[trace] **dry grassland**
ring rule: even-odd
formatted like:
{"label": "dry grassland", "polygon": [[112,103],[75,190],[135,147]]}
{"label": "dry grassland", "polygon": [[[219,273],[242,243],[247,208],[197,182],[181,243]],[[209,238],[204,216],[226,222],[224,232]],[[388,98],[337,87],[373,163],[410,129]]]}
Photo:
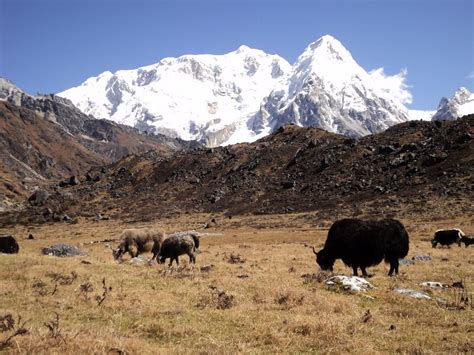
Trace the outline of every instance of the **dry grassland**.
{"label": "dry grassland", "polygon": [[[19,255],[0,255],[0,316],[12,313],[18,330],[17,316],[27,323],[23,326],[28,332],[14,337],[2,351],[14,353],[226,353],[293,353],[304,352],[327,353],[432,353],[437,352],[474,353],[474,313],[471,305],[461,305],[458,292],[453,289],[424,291],[447,300],[448,304],[410,298],[393,292],[395,286],[423,290],[419,283],[426,281],[437,281],[449,284],[463,279],[471,298],[474,290],[474,247],[431,248],[429,241],[434,230],[440,227],[456,226],[473,233],[473,220],[425,222],[404,221],[411,238],[409,258],[416,255],[430,255],[434,260],[401,267],[401,276],[392,278],[387,277],[388,267],[384,263],[369,269],[375,276],[368,280],[377,287],[367,293],[370,297],[334,291],[318,281],[304,282],[303,274],[319,273],[309,244],[319,247],[324,243],[330,222],[316,224],[311,213],[279,216],[217,217],[217,226],[201,231],[209,234],[202,237],[196,267],[190,267],[186,256],[182,256],[180,268],[169,269],[164,265],[139,265],[119,264],[113,261],[111,251],[102,244],[86,244],[91,241],[117,237],[122,229],[132,227],[159,227],[168,232],[198,228],[210,216],[192,215],[145,224],[124,225],[113,221],[82,221],[77,224],[58,224],[27,228],[20,226],[0,233],[13,233],[21,247]],[[56,243],[69,243],[82,246],[89,254],[85,257],[60,258],[40,255],[41,248]],[[350,275],[352,270],[338,261],[335,266],[335,273]],[[13,329],[0,333],[0,343],[13,333]],[[35,236],[34,241],[25,239],[30,232]]]}

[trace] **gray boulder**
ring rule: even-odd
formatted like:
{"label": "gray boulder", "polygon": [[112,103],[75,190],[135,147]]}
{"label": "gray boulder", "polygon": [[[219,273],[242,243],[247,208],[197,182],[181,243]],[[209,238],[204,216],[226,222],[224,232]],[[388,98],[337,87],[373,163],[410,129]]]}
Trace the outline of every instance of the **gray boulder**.
{"label": "gray boulder", "polygon": [[40,206],[44,205],[50,196],[50,195],[47,191],[43,190],[36,190],[28,199],[29,202],[34,206]]}
{"label": "gray boulder", "polygon": [[60,257],[81,256],[87,255],[86,254],[86,253],[78,247],[65,244],[58,244],[52,246],[43,248],[42,250],[42,254],[44,255],[48,255]]}

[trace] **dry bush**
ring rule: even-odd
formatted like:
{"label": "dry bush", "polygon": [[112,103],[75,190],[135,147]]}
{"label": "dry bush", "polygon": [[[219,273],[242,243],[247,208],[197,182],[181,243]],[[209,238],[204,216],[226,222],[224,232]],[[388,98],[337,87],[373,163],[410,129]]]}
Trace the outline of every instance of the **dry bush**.
{"label": "dry bush", "polygon": [[304,284],[306,284],[314,282],[320,283],[328,279],[333,276],[334,276],[334,273],[330,271],[324,271],[322,270],[317,273],[308,274],[304,274],[301,276],[304,280],[303,281]]}
{"label": "dry bush", "polygon": [[50,292],[48,289],[47,284],[41,280],[36,280],[32,285],[32,287],[37,295],[41,296],[45,296],[49,294]]}
{"label": "dry bush", "polygon": [[245,263],[246,260],[239,254],[230,253],[230,254],[225,253],[223,261],[224,260],[231,264],[238,264]]}
{"label": "dry bush", "polygon": [[278,292],[274,299],[274,302],[279,305],[282,306],[287,309],[292,308],[296,306],[301,306],[304,302],[305,296],[303,295],[296,295],[292,292],[284,290]]}
{"label": "dry bush", "polygon": [[201,297],[197,305],[198,308],[203,309],[207,307],[211,307],[222,310],[231,308],[236,305],[235,297],[232,295],[218,289],[214,286],[210,285],[209,288],[209,293],[205,295],[201,296]]}
{"label": "dry bush", "polygon": [[60,318],[59,314],[55,312],[55,316],[54,319],[47,323],[44,323],[44,325],[48,330],[50,337],[55,338],[62,338],[61,331],[62,331],[59,325]]}
{"label": "dry bush", "polygon": [[87,282],[80,285],[79,290],[80,293],[84,299],[84,300],[88,300],[89,298],[89,293],[93,292],[94,288],[92,284],[93,283]]}
{"label": "dry bush", "polygon": [[54,273],[54,272],[46,274],[46,276],[51,278],[52,281],[57,283],[60,285],[70,285],[77,279],[78,275],[75,271],[71,271],[70,275],[65,275],[58,273]]}
{"label": "dry bush", "polygon": [[103,278],[102,281],[102,294],[96,296],[96,299],[98,306],[101,306],[102,304],[105,300],[106,299],[109,292],[112,291],[112,287],[111,286],[107,287],[105,278]]}
{"label": "dry bush", "polygon": [[298,325],[294,327],[293,327],[292,331],[296,334],[302,336],[308,336],[312,334],[312,330],[311,326],[306,324],[301,324],[303,325]]}
{"label": "dry bush", "polygon": [[16,322],[13,316],[9,313],[0,316],[0,333],[5,334],[3,339],[0,342],[0,351],[5,349],[9,347],[11,343],[14,338],[20,336],[24,336],[30,332],[25,328],[26,322],[22,322],[21,316],[18,316],[18,320]]}

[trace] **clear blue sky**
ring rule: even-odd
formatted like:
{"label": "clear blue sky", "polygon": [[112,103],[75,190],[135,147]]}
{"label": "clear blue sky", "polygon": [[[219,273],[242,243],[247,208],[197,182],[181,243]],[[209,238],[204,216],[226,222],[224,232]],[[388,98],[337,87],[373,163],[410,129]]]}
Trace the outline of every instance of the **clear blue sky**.
{"label": "clear blue sky", "polygon": [[474,61],[474,0],[468,0],[325,0],[244,0],[177,0],[173,1],[117,0],[0,0],[0,75],[11,80],[17,85],[32,94],[58,92],[79,84],[89,77],[107,70],[130,69],[154,63],[165,57],[204,53],[221,54],[234,50],[242,44],[282,56],[292,63],[308,44],[325,34],[331,34],[342,42],[361,66],[368,70],[384,66],[386,74],[397,74],[403,67],[408,69],[408,80],[413,96],[412,109],[435,109],[441,96],[451,96],[458,87],[465,86],[474,90]]}

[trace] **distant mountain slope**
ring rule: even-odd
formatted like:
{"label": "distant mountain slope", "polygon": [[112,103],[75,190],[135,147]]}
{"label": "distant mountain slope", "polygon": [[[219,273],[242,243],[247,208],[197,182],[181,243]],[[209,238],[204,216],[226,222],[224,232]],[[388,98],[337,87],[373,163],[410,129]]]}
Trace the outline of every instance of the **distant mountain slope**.
{"label": "distant mountain slope", "polygon": [[[158,216],[169,216],[195,212],[237,214],[258,214],[312,211],[320,218],[334,219],[346,216],[407,216],[422,215],[430,218],[454,216],[471,211],[474,195],[474,115],[460,120],[447,122],[426,122],[414,121],[395,125],[382,133],[354,139],[313,128],[302,128],[292,125],[281,127],[274,133],[254,143],[179,152],[167,159],[161,159],[154,155],[131,156],[108,166],[104,172],[94,168],[93,173],[101,176],[100,181],[87,183],[69,189],[69,195],[54,192],[47,205],[59,214],[66,213],[70,216],[89,216],[102,211],[109,211],[113,218],[124,220],[152,220]],[[45,221],[39,208],[31,207],[22,213],[20,220]]]}
{"label": "distant mountain slope", "polygon": [[149,150],[156,150],[160,156],[168,156],[178,150],[188,147],[192,144],[163,136],[146,135],[133,128],[117,124],[111,121],[98,120],[84,114],[68,100],[52,95],[30,96],[5,79],[0,79],[0,209],[10,207],[21,200],[35,188],[39,186],[51,184],[54,180],[84,173],[93,166],[99,166],[111,163],[129,154],[141,154]]}
{"label": "distant mountain slope", "polygon": [[457,90],[452,98],[448,98],[444,97],[441,101],[435,114],[433,115],[432,120],[436,121],[439,120],[454,120],[470,114],[474,114],[474,94],[470,92],[467,88],[463,87]]}
{"label": "distant mountain slope", "polygon": [[[58,94],[69,99],[86,113],[134,126],[144,131],[160,132],[173,137],[196,140],[208,146],[214,146],[253,141],[266,135],[286,123],[324,128],[329,131],[354,136],[361,136],[382,131],[392,125],[409,120],[409,114],[401,99],[380,84],[373,73],[368,73],[354,61],[351,55],[338,40],[330,36],[324,36],[308,46],[292,67],[283,58],[243,46],[236,51],[223,55],[188,55],[177,58],[166,58],[155,64],[133,70],[122,70],[115,73],[105,72],[96,77],[89,78],[79,86]],[[379,79],[385,74],[376,71]]]}

